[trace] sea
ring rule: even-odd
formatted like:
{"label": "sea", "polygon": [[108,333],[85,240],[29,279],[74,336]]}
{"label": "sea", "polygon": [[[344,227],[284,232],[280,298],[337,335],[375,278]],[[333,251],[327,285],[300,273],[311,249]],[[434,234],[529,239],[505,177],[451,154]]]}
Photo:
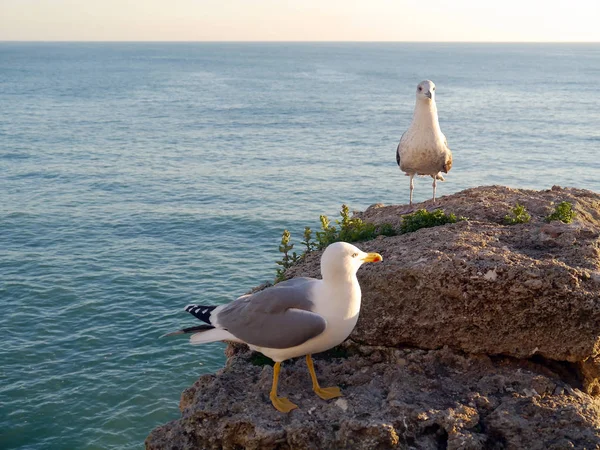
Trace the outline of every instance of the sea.
{"label": "sea", "polygon": [[[454,156],[454,167],[437,189],[440,197],[474,186],[498,184],[518,188],[547,189],[554,185],[600,190],[600,44],[332,43],[30,43],[2,42],[0,50],[0,449],[140,449],[152,428],[179,417],[179,394],[201,375],[218,371],[225,361],[222,342],[192,348],[183,337],[159,338],[163,334],[197,322],[182,310],[189,303],[222,304],[275,277],[281,233],[288,228],[298,250],[305,225],[317,230],[321,213],[335,219],[343,203],[358,211],[376,203],[408,203],[409,181],[396,166],[395,153],[399,139],[411,121],[417,84],[426,78],[435,81],[440,122]],[[415,190],[416,202],[431,198],[431,179],[418,178]]]}

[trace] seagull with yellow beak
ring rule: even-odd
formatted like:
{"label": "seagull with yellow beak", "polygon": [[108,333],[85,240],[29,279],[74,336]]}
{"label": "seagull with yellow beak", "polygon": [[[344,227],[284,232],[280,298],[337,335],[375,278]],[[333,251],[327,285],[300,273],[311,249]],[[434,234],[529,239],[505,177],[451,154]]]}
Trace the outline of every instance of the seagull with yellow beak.
{"label": "seagull with yellow beak", "polygon": [[282,361],[305,355],[314,391],[321,399],[328,400],[342,395],[338,387],[320,388],[315,372],[311,355],[328,350],[342,343],[350,334],[357,323],[361,302],[361,290],[355,273],[363,263],[383,261],[379,253],[365,253],[349,243],[337,242],[328,246],[321,257],[321,268],[322,280],[302,277],[285,281],[259,292],[243,296],[226,305],[218,306],[189,305],[184,309],[206,324],[180,330],[167,335],[193,333],[190,338],[192,345],[218,341],[230,341],[248,344],[250,348],[263,354],[275,361],[272,389],[270,393],[271,402],[277,410],[286,413],[298,407],[286,398],[277,396],[278,380]]}

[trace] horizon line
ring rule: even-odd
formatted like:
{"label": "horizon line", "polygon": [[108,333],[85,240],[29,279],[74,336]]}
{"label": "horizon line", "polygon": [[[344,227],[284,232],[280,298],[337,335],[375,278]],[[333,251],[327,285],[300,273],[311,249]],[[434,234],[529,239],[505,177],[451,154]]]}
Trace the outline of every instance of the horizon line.
{"label": "horizon line", "polygon": [[244,44],[254,44],[258,43],[265,44],[274,43],[298,44],[307,43],[338,43],[361,44],[377,43],[404,44],[600,44],[600,41],[398,41],[376,40],[369,41],[365,40],[358,40],[354,41],[350,40],[11,40],[13,39],[5,40],[0,39],[0,43],[184,43],[223,44],[227,43]]}

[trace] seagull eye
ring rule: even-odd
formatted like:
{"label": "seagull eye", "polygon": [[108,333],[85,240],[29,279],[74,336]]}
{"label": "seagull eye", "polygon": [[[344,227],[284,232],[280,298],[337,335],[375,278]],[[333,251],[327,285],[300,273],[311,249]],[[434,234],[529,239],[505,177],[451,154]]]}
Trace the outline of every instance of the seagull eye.
{"label": "seagull eye", "polygon": [[432,90],[435,91],[435,87],[433,87]]}
{"label": "seagull eye", "polygon": [[353,253],[351,256],[354,258],[356,258],[358,255],[358,253]]}
{"label": "seagull eye", "polygon": [[422,87],[419,86],[418,89],[418,91],[422,91]]}

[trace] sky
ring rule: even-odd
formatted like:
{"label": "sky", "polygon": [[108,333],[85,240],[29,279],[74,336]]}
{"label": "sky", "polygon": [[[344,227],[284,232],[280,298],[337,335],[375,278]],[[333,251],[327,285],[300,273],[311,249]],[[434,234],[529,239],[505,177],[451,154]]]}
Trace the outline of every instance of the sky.
{"label": "sky", "polygon": [[0,41],[419,41],[524,42],[600,42],[600,0],[412,0],[105,0],[0,0]]}

